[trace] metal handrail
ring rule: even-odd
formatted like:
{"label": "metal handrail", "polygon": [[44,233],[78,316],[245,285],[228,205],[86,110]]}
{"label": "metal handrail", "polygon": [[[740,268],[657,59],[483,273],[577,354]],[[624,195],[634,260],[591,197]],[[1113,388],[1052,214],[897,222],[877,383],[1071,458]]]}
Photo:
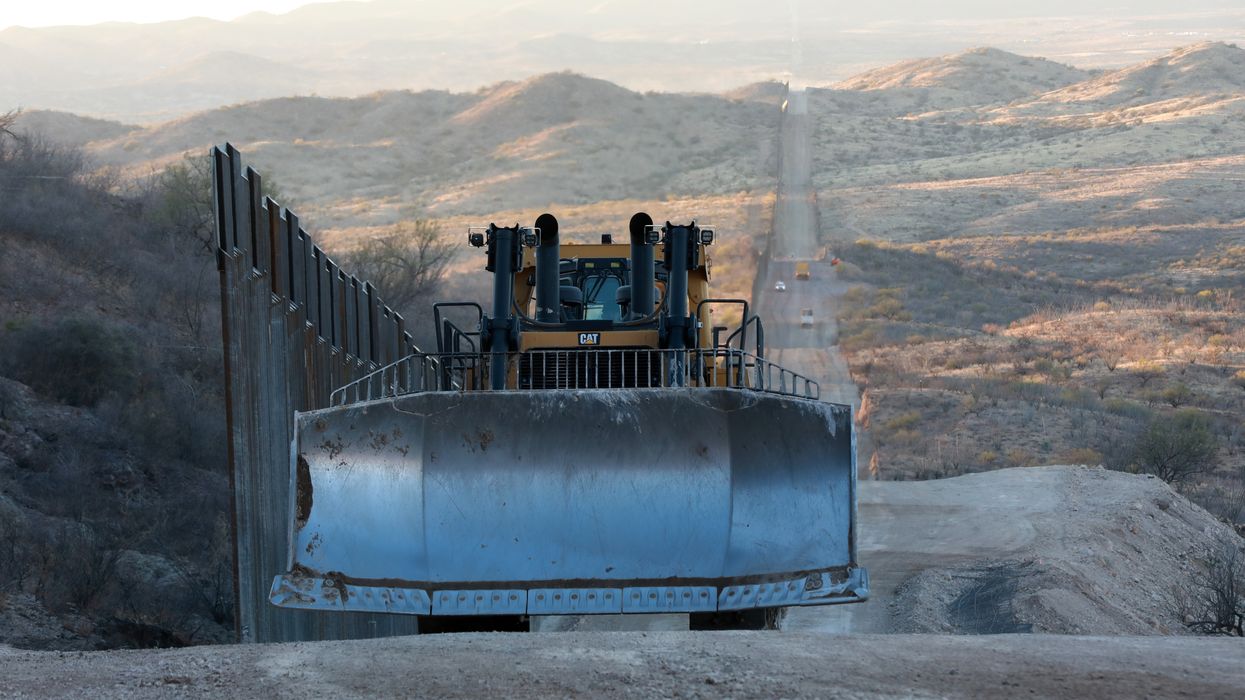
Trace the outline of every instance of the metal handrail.
{"label": "metal handrail", "polygon": [[[630,348],[566,349],[535,350],[510,354],[506,369],[512,380],[506,383],[524,390],[543,391],[551,390],[690,387],[739,389],[816,400],[821,396],[818,382],[748,352],[728,347],[705,349],[658,349]],[[421,392],[483,390],[490,386],[488,352],[415,353],[333,391],[330,405],[337,406]]]}

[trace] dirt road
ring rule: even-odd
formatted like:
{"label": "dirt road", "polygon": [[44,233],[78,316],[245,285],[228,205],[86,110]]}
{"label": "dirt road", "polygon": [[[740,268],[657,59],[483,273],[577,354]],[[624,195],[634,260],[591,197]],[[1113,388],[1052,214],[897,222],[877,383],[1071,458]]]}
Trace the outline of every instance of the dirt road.
{"label": "dirt road", "polygon": [[543,635],[487,634],[445,635],[362,641],[249,646],[202,647],[180,650],[64,654],[0,650],[0,695],[7,698],[328,697],[740,697],[981,697],[1120,698],[1153,697],[1237,698],[1245,684],[1245,647],[1237,640],[1174,638],[1109,639],[1046,636],[940,637],[905,635],[832,637],[822,635],[769,633],[620,632]]}
{"label": "dirt road", "polygon": [[[778,364],[820,382],[821,400],[859,407],[859,394],[838,344],[837,311],[849,286],[838,279],[832,264],[813,260],[820,246],[819,224],[816,194],[811,182],[809,119],[806,92],[792,91],[784,114],[780,139],[781,162],[778,191],[766,278],[755,306],[765,325],[766,357]],[[879,537],[878,526],[889,526],[888,519],[861,505],[861,563],[871,570],[874,600],[865,604],[789,611],[783,629],[838,633],[891,631],[886,609],[896,587],[912,572],[912,567],[879,570],[881,547],[870,547],[869,537]],[[811,274],[807,280],[796,279],[797,262],[808,262]],[[801,324],[803,310],[813,310],[812,327]],[[778,291],[780,281],[785,291]]]}
{"label": "dirt road", "polygon": [[[755,301],[757,312],[765,322],[767,357],[781,365],[821,382],[822,400],[858,406],[858,393],[838,347],[837,308],[849,286],[838,280],[831,263],[814,261],[821,249],[817,200],[811,177],[811,149],[807,94],[801,90],[792,90],[783,118],[780,137],[780,170],[766,278]],[[811,276],[806,280],[797,280],[795,274],[796,261],[810,262]],[[800,317],[802,309],[813,309],[814,326],[801,327]],[[785,293],[774,289],[780,280],[786,285]]]}
{"label": "dirt road", "polygon": [[[838,338],[836,310],[849,285],[837,279],[833,266],[828,263],[810,262],[811,278],[802,282],[795,279],[795,261],[773,259],[769,264],[764,294],[759,301],[757,312],[764,321],[767,359],[819,382],[823,401],[859,406],[859,396],[845,360],[837,346]],[[803,309],[813,309],[814,323],[813,327],[802,327],[800,317]],[[778,281],[784,282],[787,292],[777,292],[773,289]]]}

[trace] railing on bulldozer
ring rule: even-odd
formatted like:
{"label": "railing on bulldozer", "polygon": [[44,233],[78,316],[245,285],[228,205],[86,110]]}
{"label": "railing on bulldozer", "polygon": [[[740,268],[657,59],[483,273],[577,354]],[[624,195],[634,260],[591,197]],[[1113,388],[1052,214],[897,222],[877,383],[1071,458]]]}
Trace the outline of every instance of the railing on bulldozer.
{"label": "railing on bulldozer", "polygon": [[[688,387],[742,389],[818,401],[820,394],[819,383],[753,354],[732,348],[719,347],[714,349],[670,350],[643,349],[537,350],[513,355],[508,363],[509,387],[526,390],[622,389],[652,389]],[[422,392],[487,390],[489,386],[490,356],[483,352],[413,354],[333,391],[331,405],[340,406]]]}

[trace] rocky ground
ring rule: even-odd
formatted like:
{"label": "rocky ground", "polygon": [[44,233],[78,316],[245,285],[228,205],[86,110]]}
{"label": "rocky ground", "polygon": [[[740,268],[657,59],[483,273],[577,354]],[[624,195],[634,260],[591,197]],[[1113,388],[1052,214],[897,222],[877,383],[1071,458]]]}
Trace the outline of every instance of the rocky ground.
{"label": "rocky ground", "polygon": [[1236,698],[1245,686],[1245,648],[1238,640],[1174,638],[1105,638],[1032,635],[958,637],[909,635],[835,637],[811,634],[765,633],[626,632],[606,633],[440,635],[369,641],[191,648],[182,650],[85,653],[43,653],[0,649],[0,697],[26,698],[268,697],[272,698],[335,697],[756,697],[1001,697],[1104,698],[1167,697]]}

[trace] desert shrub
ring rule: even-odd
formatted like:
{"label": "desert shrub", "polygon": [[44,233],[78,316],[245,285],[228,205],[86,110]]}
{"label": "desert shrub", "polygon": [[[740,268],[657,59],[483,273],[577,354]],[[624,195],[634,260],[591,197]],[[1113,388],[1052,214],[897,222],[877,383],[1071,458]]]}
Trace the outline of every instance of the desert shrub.
{"label": "desert shrub", "polygon": [[31,561],[25,545],[25,529],[15,510],[4,501],[0,499],[0,596],[9,590],[22,590],[30,574]]}
{"label": "desert shrub", "polygon": [[1137,363],[1132,370],[1132,374],[1139,379],[1143,388],[1151,381],[1165,374],[1165,368],[1161,365],[1153,361],[1146,360]]}
{"label": "desert shrub", "polygon": [[1177,585],[1174,593],[1175,611],[1184,621],[1187,628],[1203,634],[1245,637],[1245,554],[1241,554],[1241,539],[1233,536],[1221,539],[1203,567],[1193,574],[1186,582]]}
{"label": "desert shrub", "polygon": [[113,184],[106,177],[89,174],[86,158],[81,149],[55,144],[37,134],[22,134],[16,137],[0,136],[0,179],[5,182],[4,196],[0,198],[0,229],[7,234],[54,245],[79,255],[96,256],[113,241],[115,230],[123,215],[120,211],[99,206],[109,197],[108,188]]}
{"label": "desert shrub", "polygon": [[5,333],[0,342],[3,353],[0,370],[46,395],[68,404],[78,406],[93,406],[109,393],[125,392],[137,373],[138,351],[129,337],[120,327],[102,320],[84,316],[52,321],[34,322]]}
{"label": "desert shrub", "polygon": [[891,443],[905,445],[912,445],[917,443],[923,438],[923,433],[916,430],[905,429],[896,431],[890,435],[890,439],[886,442]]}
{"label": "desert shrub", "polygon": [[1104,459],[1103,454],[1091,448],[1074,448],[1065,451],[1059,455],[1059,461],[1066,464],[1095,466],[1103,463]]}
{"label": "desert shrub", "polygon": [[1036,372],[1043,375],[1049,376],[1053,373],[1056,366],[1055,362],[1049,358],[1040,358],[1035,361],[1033,367]]}
{"label": "desert shrub", "polygon": [[943,367],[948,370],[954,371],[962,369],[970,364],[971,364],[969,358],[963,355],[955,354],[950,354],[943,361]]}
{"label": "desert shrub", "polygon": [[1098,402],[1093,391],[1083,388],[1076,388],[1068,387],[1059,392],[1058,401],[1065,406],[1078,408],[1086,410],[1095,410],[1098,406]]}
{"label": "desert shrub", "polygon": [[1169,403],[1172,407],[1177,408],[1182,405],[1190,403],[1193,398],[1193,393],[1185,383],[1178,383],[1164,389],[1160,395],[1163,401]]}
{"label": "desert shrub", "polygon": [[1037,464],[1036,458],[1031,454],[1025,450],[1017,448],[1008,451],[1006,455],[1007,462],[1014,467],[1018,467],[1033,466]]}
{"label": "desert shrub", "polygon": [[898,288],[879,289],[876,294],[874,304],[863,311],[863,315],[868,318],[882,318],[894,321],[908,321],[912,319],[912,314],[905,310],[902,298],[903,290]]}
{"label": "desert shrub", "polygon": [[1152,411],[1147,407],[1136,402],[1121,398],[1108,398],[1103,403],[1104,408],[1110,413],[1119,416],[1136,420],[1149,420],[1152,415]]}
{"label": "desert shrub", "polygon": [[[144,217],[148,226],[172,236],[197,240],[207,252],[214,252],[216,244],[212,196],[212,162],[208,155],[187,156],[180,162],[172,164],[156,175],[147,185],[148,191],[144,193]],[[263,183],[268,191],[269,184],[266,178]]]}
{"label": "desert shrub", "polygon": [[414,302],[432,298],[441,282],[454,253],[454,244],[441,236],[435,223],[424,220],[400,222],[388,235],[367,240],[345,256],[342,269],[350,269],[359,279],[371,282],[385,296],[385,301],[396,310],[406,315]]}
{"label": "desert shrub", "polygon": [[884,429],[891,432],[895,432],[912,429],[920,423],[922,419],[921,414],[917,411],[908,411],[885,422]]}
{"label": "desert shrub", "polygon": [[856,285],[849,288],[843,296],[843,303],[845,307],[852,308],[860,308],[867,304],[870,296],[869,291],[866,287]]}
{"label": "desert shrub", "polygon": [[1179,484],[1194,476],[1211,470],[1219,447],[1218,438],[1208,417],[1196,409],[1182,409],[1173,415],[1156,417],[1142,433],[1137,443],[1134,456],[1134,464],[1141,472],[1155,475],[1171,484]]}
{"label": "desert shrub", "polygon": [[113,394],[101,400],[97,406],[97,414],[120,435],[127,435],[130,446],[142,448],[143,453],[162,460],[178,459],[215,471],[223,470],[226,463],[223,413],[214,409],[218,397],[203,395],[199,385],[169,371],[153,370],[134,385],[126,395]]}
{"label": "desert shrub", "polygon": [[75,609],[86,612],[102,603],[108,588],[115,578],[118,550],[111,546],[107,539],[86,525],[79,523],[66,523],[49,528],[35,544],[36,579],[35,594],[47,608],[57,611]]}
{"label": "desert shrub", "polygon": [[1181,490],[1188,498],[1216,517],[1236,527],[1245,535],[1245,465],[1238,465],[1235,474],[1218,473],[1204,477],[1194,484],[1188,485]]}
{"label": "desert shrub", "polygon": [[841,329],[840,342],[841,346],[849,352],[864,349],[879,344],[879,332],[876,326],[865,323],[845,323]]}

